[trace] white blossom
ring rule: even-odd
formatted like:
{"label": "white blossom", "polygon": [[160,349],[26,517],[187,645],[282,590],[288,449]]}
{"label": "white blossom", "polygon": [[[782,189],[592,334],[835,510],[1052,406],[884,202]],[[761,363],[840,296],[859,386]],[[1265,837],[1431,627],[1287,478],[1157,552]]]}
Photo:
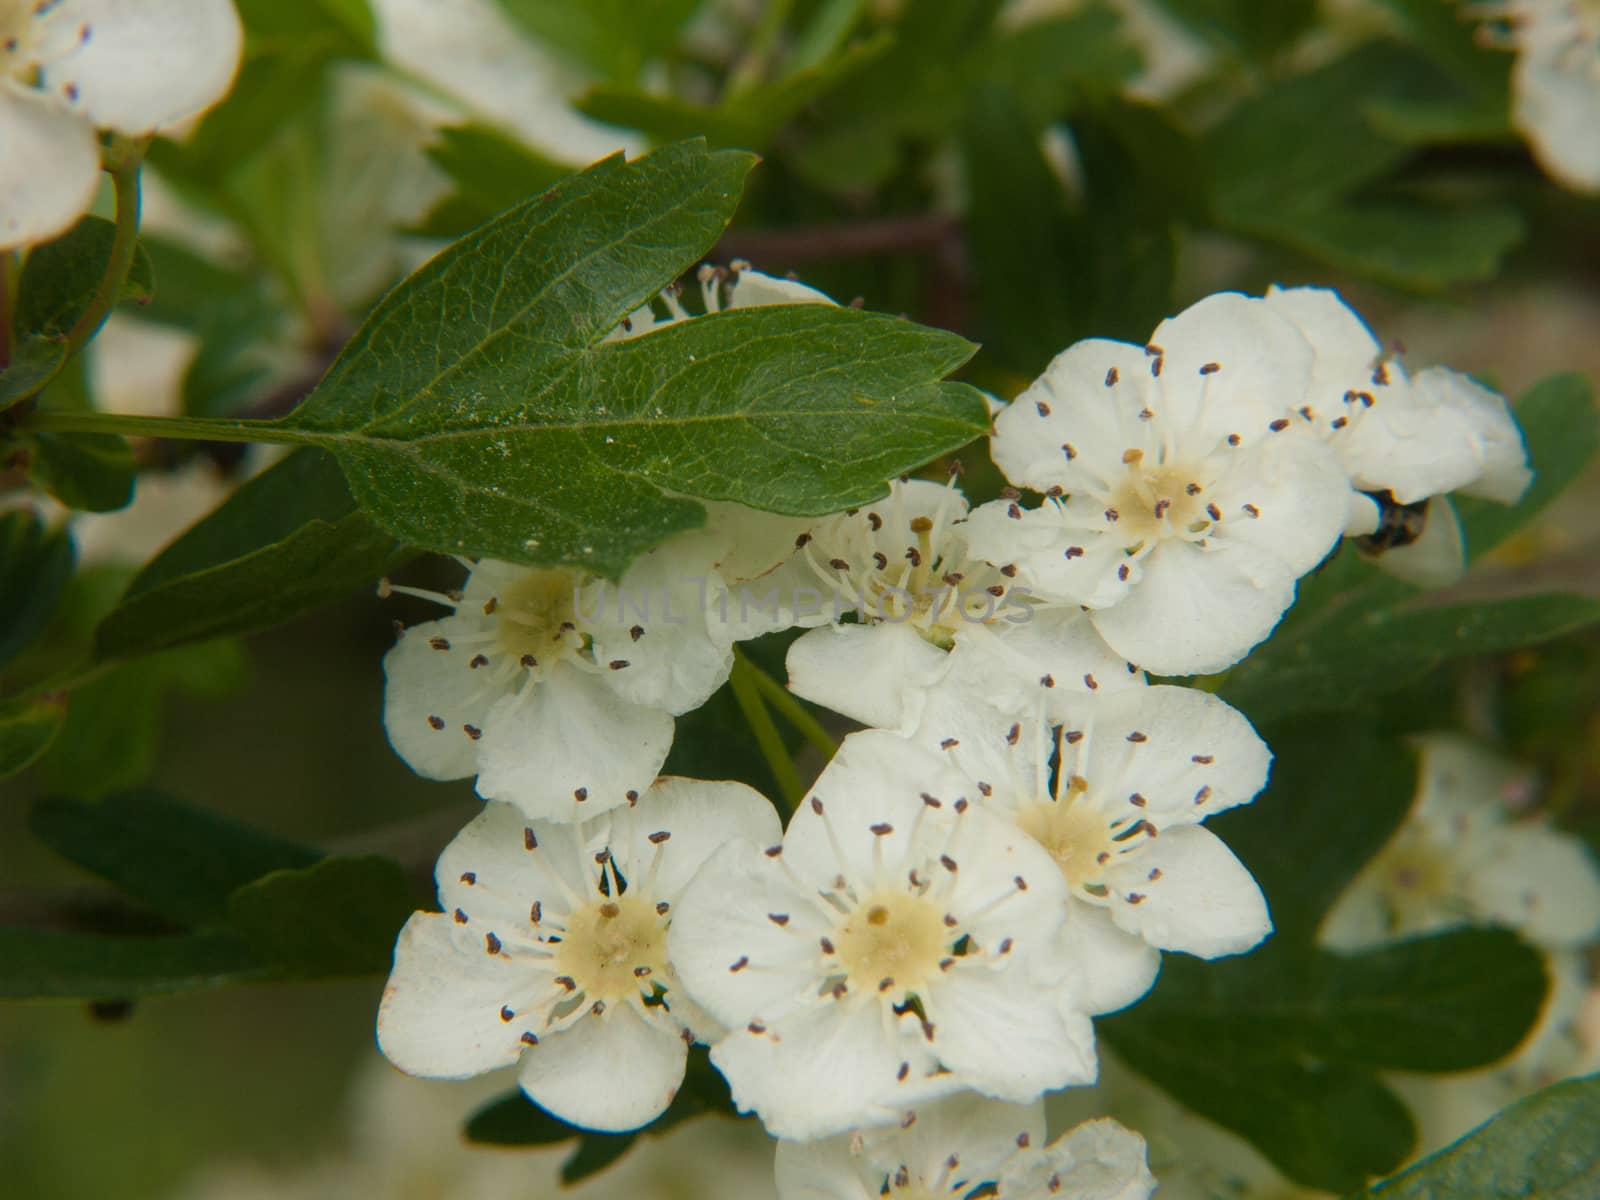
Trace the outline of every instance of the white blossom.
{"label": "white blossom", "polygon": [[793,557],[785,567],[731,593],[726,605],[741,607],[732,617],[746,630],[756,613],[780,614],[774,623],[815,626],[792,645],[786,658],[791,691],[870,726],[898,729],[914,723],[931,688],[947,686],[953,649],[959,649],[958,661],[981,662],[988,689],[1020,694],[1042,685],[1114,689],[1136,679],[1136,669],[1106,646],[1076,605],[1041,603],[1016,583],[1016,567],[994,565],[970,553],[966,533],[967,501],[954,486],[913,479],[893,482],[884,501],[824,520],[802,535]]}
{"label": "white blossom", "polygon": [[692,997],[731,1030],[712,1048],[712,1060],[728,1079],[738,1107],[755,1111],[775,1136],[804,1140],[892,1122],[931,1099],[966,1087],[1013,1103],[1031,1101],[1048,1089],[1092,1080],[1095,1070],[1093,1035],[1057,937],[1066,912],[1066,883],[1048,855],[1012,825],[981,809],[980,796],[935,754],[883,730],[850,735],[790,823],[784,840],[763,852],[731,846],[709,860],[680,903],[670,939],[673,960]]}
{"label": "white blossom", "polygon": [[1315,354],[1300,330],[1260,300],[1225,292],[1208,298],[1161,324],[1145,347],[1095,338],[1070,346],[996,420],[990,453],[1013,484],[1046,493],[1039,509],[1002,499],[973,512],[967,537],[974,554],[1019,568],[1018,579],[1042,598],[1081,604],[1110,647],[1137,666],[1164,674],[1211,672],[1230,666],[1269,633],[1294,597],[1296,579],[1322,560],[1345,530],[1357,497],[1334,452],[1282,414],[1311,393]]}
{"label": "white blossom", "polygon": [[1512,122],[1526,138],[1533,153],[1546,172],[1566,187],[1583,192],[1600,191],[1600,142],[1594,135],[1600,119],[1600,7],[1591,0],[1490,0],[1472,7],[1476,16],[1499,18],[1508,23],[1499,39],[1518,53],[1511,74]]}
{"label": "white blossom", "polygon": [[1357,490],[1370,493],[1388,492],[1396,503],[1409,504],[1457,490],[1507,503],[1518,500],[1531,479],[1521,435],[1504,398],[1452,370],[1431,366],[1412,378],[1383,348],[1359,316],[1333,290],[1311,287],[1271,288],[1264,303],[1296,326],[1315,350],[1312,386],[1302,403],[1281,414],[1308,424],[1334,448]]}
{"label": "white blossom", "polygon": [[732,667],[731,649],[710,637],[704,599],[711,571],[700,539],[668,543],[640,557],[615,585],[576,569],[522,567],[489,560],[478,561],[460,592],[447,595],[394,586],[454,608],[452,615],[406,629],[386,658],[385,724],[392,746],[413,769],[430,779],[476,777],[480,796],[515,803],[527,816],[571,822],[632,801],[651,783],[665,759],[673,735],[673,716],[698,707],[725,681]]}
{"label": "white blossom", "polygon": [[1146,1165],[1143,1139],[1112,1121],[1094,1121],[1079,1125],[1046,1147],[1043,1104],[1014,1105],[963,1094],[914,1110],[900,1126],[856,1132],[807,1143],[779,1142],[776,1158],[778,1200],[953,1200],[990,1190],[1001,1200],[1147,1200],[1155,1185]]}
{"label": "white blossom", "polygon": [[[976,783],[986,810],[1007,816],[1049,853],[1066,882],[1075,919],[1066,923],[1098,1012],[1120,1007],[1135,999],[1155,979],[1157,949],[1180,951],[1209,958],[1249,951],[1272,930],[1265,901],[1255,880],[1222,841],[1200,824],[1214,813],[1251,801],[1266,782],[1271,753],[1241,714],[1213,695],[1175,686],[1134,687],[1109,696],[1050,690],[1029,711],[1003,711],[972,696],[942,697],[930,707],[918,736]],[[1118,960],[1138,966],[1132,971],[1116,969]],[[1084,929],[1096,930],[1094,941],[1085,940]]]}
{"label": "white blossom", "polygon": [[492,803],[447,846],[435,869],[442,912],[416,913],[402,930],[378,1019],[378,1044],[391,1061],[410,1074],[458,1079],[518,1063],[522,1089],[539,1105],[572,1124],[599,1130],[627,1130],[646,1124],[664,1111],[681,1085],[688,1043],[718,1032],[679,988],[667,940],[676,905],[696,869],[718,846],[738,838],[762,844],[778,834],[777,816],[763,797],[743,785],[667,778],[653,786],[636,804],[576,825],[526,820],[513,806]]}
{"label": "white blossom", "polygon": [[583,116],[567,100],[585,85],[585,79],[522,33],[494,0],[373,0],[381,53],[390,64],[464,110],[464,114],[499,126],[554,161],[580,167],[621,149],[635,154],[644,148],[636,137]]}
{"label": "white blossom", "polygon": [[1580,945],[1600,935],[1600,871],[1579,837],[1558,831],[1539,815],[1514,815],[1533,790],[1529,774],[1466,739],[1446,734],[1422,739],[1419,788],[1410,813],[1388,843],[1351,884],[1326,917],[1319,936],[1324,945],[1354,951],[1404,937],[1478,922],[1512,927],[1534,944],[1555,950]]}
{"label": "white blossom", "polygon": [[131,136],[146,136],[205,110],[223,97],[231,85],[242,50],[242,30],[232,0],[0,0],[0,250],[50,239],[65,230],[89,208],[99,182],[100,156],[97,129]]}

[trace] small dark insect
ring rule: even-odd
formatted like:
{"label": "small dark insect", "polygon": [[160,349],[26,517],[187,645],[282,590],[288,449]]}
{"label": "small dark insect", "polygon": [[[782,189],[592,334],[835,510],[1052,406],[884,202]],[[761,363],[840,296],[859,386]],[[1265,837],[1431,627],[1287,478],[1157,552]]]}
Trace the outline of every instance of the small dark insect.
{"label": "small dark insect", "polygon": [[1354,539],[1360,549],[1368,555],[1376,556],[1386,551],[1414,544],[1422,535],[1425,527],[1427,508],[1427,500],[1406,504],[1399,504],[1388,491],[1366,493],[1378,506],[1380,515],[1377,529],[1372,533]]}

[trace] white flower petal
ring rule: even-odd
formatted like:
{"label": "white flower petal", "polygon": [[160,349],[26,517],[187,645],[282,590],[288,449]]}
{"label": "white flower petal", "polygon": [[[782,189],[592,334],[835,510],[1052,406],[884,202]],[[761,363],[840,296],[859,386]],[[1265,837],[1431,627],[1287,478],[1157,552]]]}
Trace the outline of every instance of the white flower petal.
{"label": "white flower petal", "polygon": [[1074,902],[1058,937],[1059,952],[1071,965],[1069,980],[1075,1006],[1091,1015],[1102,1015],[1123,1009],[1145,995],[1155,983],[1160,967],[1160,953],[1141,937],[1119,928],[1106,910]]}
{"label": "white flower petal", "polygon": [[796,281],[772,276],[746,267],[735,275],[729,286],[729,308],[759,307],[783,304],[837,304],[823,292]]}
{"label": "white flower petal", "polygon": [[1143,813],[1164,831],[1171,823],[1195,823],[1221,811],[1249,801],[1265,786],[1272,753],[1243,715],[1216,696],[1190,688],[1160,685],[1103,697],[1053,696],[1052,716],[1092,730],[1095,746],[1089,784],[1098,791],[1114,786],[1120,797],[1137,793],[1144,799]]}
{"label": "white flower petal", "polygon": [[1160,396],[1149,405],[1170,428],[1185,430],[1186,439],[1218,441],[1236,432],[1245,443],[1267,434],[1269,423],[1283,415],[1284,398],[1305,396],[1311,386],[1314,358],[1312,346],[1295,326],[1262,300],[1227,291],[1208,296],[1156,327],[1150,345],[1161,350]]}
{"label": "white flower petal", "polygon": [[[1600,124],[1600,85],[1592,68],[1593,48],[1575,40],[1570,44],[1559,36],[1535,36],[1529,49],[1518,56],[1512,77],[1513,121],[1529,140],[1530,147],[1546,171],[1565,186],[1584,193],[1600,190],[1600,142],[1594,135]],[[1528,7],[1538,16],[1548,9],[1550,17],[1560,22],[1558,5]]]}
{"label": "white flower petal", "polygon": [[[1119,470],[1127,438],[1121,418],[1124,410],[1138,412],[1157,387],[1150,375],[1150,358],[1140,346],[1104,339],[1088,339],[1074,344],[1053,359],[1043,374],[996,417],[989,450],[995,463],[1012,483],[1044,492],[1058,483],[1072,490],[1068,464],[1107,479]],[[1073,458],[1067,459],[1064,447],[1073,447]]]}
{"label": "white flower petal", "polygon": [[528,925],[530,903],[537,899],[558,911],[566,907],[565,895],[590,893],[594,888],[584,865],[584,832],[581,826],[529,821],[515,805],[491,801],[447,845],[436,864],[435,875],[440,907],[448,913],[460,909],[470,915],[473,923],[488,929],[523,929]]}
{"label": "white flower petal", "polygon": [[40,78],[45,89],[64,98],[96,126],[135,136],[151,133],[204,111],[227,94],[239,66],[244,34],[232,0],[62,0],[39,19],[69,29],[80,41],[76,49],[44,67]]}
{"label": "white flower petal", "polygon": [[1238,453],[1230,472],[1212,493],[1224,516],[1217,530],[1217,541],[1243,542],[1277,556],[1297,577],[1319,564],[1337,544],[1350,521],[1356,495],[1335,455],[1323,444],[1302,431],[1286,431]]}
{"label": "white flower petal", "polygon": [[929,986],[923,998],[927,1015],[935,1030],[933,1043],[941,1062],[958,1074],[963,1083],[985,1095],[1015,1102],[1033,1101],[1046,1091],[1069,1085],[1093,1083],[1097,1069],[1092,1026],[1086,1015],[1061,1003],[1053,989],[1027,976],[1020,966],[997,971],[981,966],[953,968]]}
{"label": "white flower petal", "polygon": [[885,622],[869,625],[829,625],[808,632],[791,645],[786,660],[791,692],[874,728],[898,729],[917,719],[919,692],[936,680],[945,664],[946,654],[908,625]]}
{"label": "white flower petal", "polygon": [[1352,495],[1349,512],[1344,531],[1346,538],[1372,534],[1378,529],[1382,515],[1378,505],[1372,498],[1364,494],[1357,492]]}
{"label": "white flower petal", "polygon": [[639,1128],[653,1121],[668,1107],[682,1084],[688,1048],[670,1017],[647,1018],[630,1002],[613,1004],[599,1014],[586,1014],[567,1029],[542,1039],[523,1054],[517,1079],[529,1098],[569,1124],[605,1132],[619,1132]]}
{"label": "white flower petal", "polygon": [[[983,641],[984,654],[1023,686],[1018,690],[1010,690],[1006,703],[1013,703],[1025,695],[1031,698],[1041,683],[1050,690],[1069,693],[1091,691],[1104,695],[1144,685],[1144,675],[1106,644],[1088,616],[1077,605],[1037,604],[1025,610],[1028,620],[991,626],[996,637]],[[998,680],[987,694],[998,704],[1003,698]],[[963,654],[965,640],[959,640],[951,656]],[[966,671],[965,662],[952,665],[952,674]]]}
{"label": "white flower petal", "polygon": [[[804,882],[828,888],[838,873],[857,883],[874,878],[878,861],[894,862],[905,855],[908,840],[920,822],[934,821],[941,827],[954,818],[954,805],[960,798],[979,799],[970,779],[937,754],[887,730],[868,730],[849,735],[810,790],[815,803],[804,803],[791,818],[784,842],[784,862]],[[870,830],[886,823],[893,831],[882,838]],[[931,796],[941,806],[934,810],[921,797]],[[985,824],[979,832],[986,836],[996,833]]]}
{"label": "white flower petal", "polygon": [[781,1141],[777,1146],[775,1169],[779,1200],[878,1200],[895,1176],[905,1172],[901,1185],[893,1189],[915,1194],[962,1196],[999,1177],[1002,1164],[1016,1157],[1019,1146],[1041,1147],[1046,1133],[1042,1103],[1019,1105],[989,1100],[968,1092],[917,1107],[910,1125],[867,1130],[811,1142]]}
{"label": "white flower petal", "polygon": [[[768,799],[745,784],[729,781],[715,782],[664,776],[631,808],[616,811],[610,845],[618,859],[638,870],[657,858],[657,845],[661,846],[659,866],[654,871],[653,895],[670,902],[681,895],[702,864],[725,843],[741,840],[761,850],[782,840],[782,827],[776,811]],[[671,837],[659,843],[651,840],[666,831]]]}
{"label": "white flower petal", "polygon": [[497,702],[485,720],[478,748],[478,791],[484,798],[510,801],[531,817],[563,821],[580,820],[629,802],[629,793],[641,794],[651,785],[670,747],[674,721],[665,711],[622,702],[605,682],[570,665],[559,664],[524,697],[511,696]]}
{"label": "white flower petal", "polygon": [[1437,367],[1421,371],[1413,381],[1418,393],[1461,419],[1471,432],[1476,442],[1478,469],[1473,479],[1456,486],[1463,492],[1508,504],[1519,501],[1532,480],[1524,439],[1504,397],[1481,386],[1463,373]]}
{"label": "white flower petal", "polygon": [[1268,308],[1293,323],[1311,345],[1316,356],[1315,376],[1330,383],[1343,382],[1326,375],[1330,368],[1352,369],[1357,372],[1370,371],[1381,355],[1382,346],[1361,317],[1332,289],[1305,286],[1285,288],[1273,284],[1263,298]]}
{"label": "white flower petal", "polygon": [[1535,943],[1551,947],[1576,946],[1593,939],[1600,930],[1600,870],[1580,838],[1541,825],[1515,825],[1504,830],[1497,841],[1495,859],[1471,877],[1470,898],[1486,918],[1514,927]]}
{"label": "white flower petal", "polygon": [[472,775],[477,771],[478,743],[463,731],[466,725],[479,727],[485,716],[482,679],[469,668],[467,656],[433,649],[433,638],[451,639],[463,626],[451,617],[410,627],[384,657],[385,686],[384,723],[392,748],[415,772],[429,779],[455,779]]}
{"label": "white flower petal", "polygon": [[1105,873],[1112,890],[1112,915],[1119,926],[1139,935],[1156,947],[1212,958],[1244,952],[1258,944],[1273,928],[1264,897],[1252,876],[1220,839],[1200,826],[1179,826],[1168,829],[1147,843],[1137,855],[1129,855]]}
{"label": "white flower petal", "polygon": [[1125,600],[1113,607],[1096,610],[1091,617],[1102,636],[1121,655],[1156,674],[1181,675],[1216,672],[1235,664],[1270,633],[1295,597],[1295,575],[1280,558],[1236,541],[1225,543],[1220,539],[1207,551],[1185,542],[1166,541],[1143,559],[1143,578]]}
{"label": "white flower petal", "polygon": [[[741,842],[731,842],[705,860],[675,904],[669,936],[669,957],[689,997],[725,1026],[737,1031],[756,1018],[774,1019],[791,1008],[807,987],[818,952],[816,942],[774,922],[768,914],[778,914],[799,925],[807,920],[812,898],[794,887],[775,861]],[[760,969],[730,971],[730,965],[743,956]]]}
{"label": "white flower petal", "polygon": [[1050,1195],[1060,1200],[1148,1200],[1158,1185],[1147,1164],[1147,1149],[1144,1139],[1108,1117],[1080,1124],[1050,1145],[1041,1155],[1019,1157],[1014,1168],[1002,1176],[1000,1194],[1006,1196]]}
{"label": "white flower petal", "polygon": [[396,946],[394,966],[380,1004],[376,1034],[380,1049],[396,1066],[409,1073],[426,1077],[460,1079],[515,1063],[522,1051],[521,1026],[503,1021],[500,1010],[527,986],[527,964],[459,945],[452,916],[438,913],[415,913],[403,928]]}
{"label": "white flower petal", "polygon": [[49,240],[68,229],[90,206],[98,186],[100,171],[99,149],[92,127],[84,120],[31,89],[0,81],[0,251]]}
{"label": "white flower petal", "polygon": [[697,708],[728,679],[733,660],[731,646],[713,639],[707,625],[707,597],[716,585],[708,557],[686,552],[687,544],[669,543],[639,558],[617,584],[597,579],[586,586],[577,605],[582,631],[592,637],[595,662],[621,665],[604,677],[614,692],[625,701],[678,714]]}
{"label": "white flower petal", "polygon": [[1130,580],[1117,569],[1128,561],[1123,544],[1110,537],[1084,532],[1082,518],[1092,517],[1093,502],[1074,498],[1059,506],[1048,504],[1032,510],[1004,500],[982,505],[971,514],[965,527],[972,551],[989,562],[1017,567],[1017,578],[1028,594],[1045,601],[1106,608],[1120,601],[1130,589]]}
{"label": "white flower petal", "polygon": [[[781,1035],[738,1028],[712,1047],[711,1060],[727,1078],[736,1105],[742,1111],[757,1111],[769,1133],[781,1139],[811,1140],[858,1128],[897,1123],[908,1110],[959,1089],[952,1076],[926,1077],[926,1054],[914,1015],[908,1015],[888,1029],[875,1003],[845,1006],[822,1000],[792,1014],[783,1024]],[[902,1063],[914,1064],[902,1079]]]}
{"label": "white flower petal", "polygon": [[884,1183],[884,1174],[862,1155],[852,1149],[852,1139],[848,1134],[812,1141],[800,1142],[785,1140],[778,1141],[774,1162],[775,1182],[779,1200],[880,1200]]}

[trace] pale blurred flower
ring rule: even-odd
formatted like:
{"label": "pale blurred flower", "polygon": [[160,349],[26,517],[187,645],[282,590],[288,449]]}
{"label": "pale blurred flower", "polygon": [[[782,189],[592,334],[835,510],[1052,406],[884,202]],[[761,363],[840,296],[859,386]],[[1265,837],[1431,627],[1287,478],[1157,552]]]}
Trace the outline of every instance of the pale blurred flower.
{"label": "pale blurred flower", "polygon": [[623,148],[632,154],[643,148],[638,137],[583,117],[568,102],[585,81],[523,34],[492,0],[374,0],[382,54],[394,66],[455,104],[463,117],[495,124],[554,161],[580,167]]}
{"label": "pale blurred flower", "polygon": [[1422,738],[1419,788],[1410,814],[1390,840],[1346,890],[1324,920],[1319,940],[1335,949],[1358,950],[1416,934],[1474,924],[1507,925],[1535,944],[1550,949],[1571,948],[1592,940],[1600,930],[1600,871],[1580,838],[1554,829],[1542,816],[1517,816],[1532,788],[1529,773],[1464,737],[1440,734]]}
{"label": "pale blurred flower", "polygon": [[1576,191],[1600,191],[1600,139],[1595,136],[1600,120],[1600,4],[1593,0],[1493,0],[1470,6],[1475,15],[1508,21],[1503,41],[1518,52],[1512,75],[1512,118],[1542,166],[1555,180]]}

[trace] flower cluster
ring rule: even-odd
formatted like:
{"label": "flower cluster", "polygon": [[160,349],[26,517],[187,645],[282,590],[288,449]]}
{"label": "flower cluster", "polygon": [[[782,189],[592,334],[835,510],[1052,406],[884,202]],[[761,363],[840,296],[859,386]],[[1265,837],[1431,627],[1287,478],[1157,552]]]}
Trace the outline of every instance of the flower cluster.
{"label": "flower cluster", "polygon": [[[1040,1098],[1097,1077],[1093,1017],[1134,1003],[1154,984],[1163,950],[1213,958],[1249,951],[1272,931],[1265,899],[1246,868],[1203,823],[1214,813],[1251,802],[1266,783],[1271,753],[1243,716],[1213,694],[1145,678],[1225,670],[1270,633],[1305,575],[1349,535],[1389,549],[1415,543],[1457,489],[1512,501],[1529,481],[1520,435],[1502,399],[1448,370],[1408,374],[1332,291],[1275,288],[1264,297],[1215,295],[1160,325],[1146,345],[1090,340],[1071,347],[994,419],[991,454],[1014,488],[974,508],[950,480],[898,480],[877,504],[807,522],[715,505],[705,530],[664,543],[613,584],[573,570],[475,562],[460,592],[427,594],[454,614],[407,630],[387,660],[386,722],[394,748],[424,775],[474,778],[488,805],[438,862],[439,911],[415,915],[402,934],[379,1019],[379,1045],[407,1072],[457,1078],[516,1064],[524,1091],[552,1114],[591,1130],[634,1130],[662,1114],[682,1083],[688,1046],[703,1042],[736,1101],[779,1139],[778,1186],[784,1197],[947,1196],[989,1186],[1005,1197],[1148,1197],[1152,1186],[1139,1137],[1112,1123],[1090,1123],[1045,1146]],[[660,777],[677,716],[698,706],[729,677],[738,640],[804,627],[787,654],[790,690],[868,727],[848,735],[786,820],[745,785]],[[703,309],[829,300],[740,266],[701,274]],[[629,338],[689,315],[671,293],[613,331]]]}

